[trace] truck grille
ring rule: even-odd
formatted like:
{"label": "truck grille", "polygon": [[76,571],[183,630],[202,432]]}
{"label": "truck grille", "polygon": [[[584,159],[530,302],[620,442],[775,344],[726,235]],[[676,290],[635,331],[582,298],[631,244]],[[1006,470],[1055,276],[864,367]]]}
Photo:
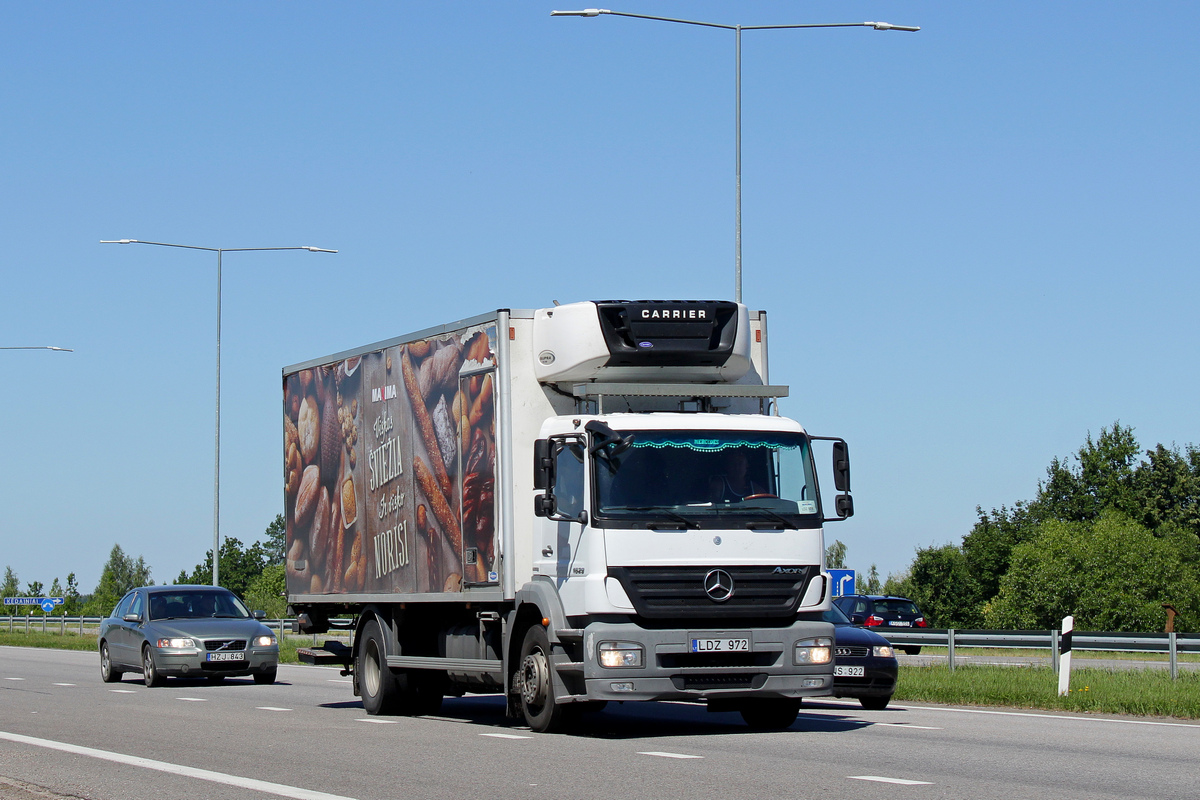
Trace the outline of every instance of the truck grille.
{"label": "truck grille", "polygon": [[762,673],[743,673],[739,674],[677,675],[671,677],[673,685],[680,690],[748,689],[756,689],[764,686],[768,675]]}
{"label": "truck grille", "polygon": [[[638,614],[647,619],[700,618],[785,618],[795,614],[808,583],[817,571],[817,567],[799,567],[797,572],[783,572],[772,566],[673,566],[669,567],[609,567],[609,575],[620,582]],[[724,600],[717,600],[706,591],[705,580],[713,570],[723,570],[732,582],[732,593]]]}

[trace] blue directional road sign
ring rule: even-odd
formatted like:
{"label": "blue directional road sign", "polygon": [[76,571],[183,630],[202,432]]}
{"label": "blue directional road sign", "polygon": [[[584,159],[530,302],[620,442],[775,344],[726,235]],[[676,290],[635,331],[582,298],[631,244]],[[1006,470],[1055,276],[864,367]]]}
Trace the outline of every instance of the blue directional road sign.
{"label": "blue directional road sign", "polygon": [[828,569],[833,586],[833,596],[838,597],[855,594],[855,571],[848,569]]}
{"label": "blue directional road sign", "polygon": [[3,599],[3,603],[8,606],[21,605],[35,605],[41,607],[44,612],[48,614],[52,612],[55,606],[62,604],[64,601],[64,597],[8,597]]}

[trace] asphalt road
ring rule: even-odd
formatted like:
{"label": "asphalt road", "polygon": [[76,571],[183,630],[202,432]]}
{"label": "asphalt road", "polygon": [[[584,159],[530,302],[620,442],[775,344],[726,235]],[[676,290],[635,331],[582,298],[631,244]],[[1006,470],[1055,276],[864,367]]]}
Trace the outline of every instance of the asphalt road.
{"label": "asphalt road", "polygon": [[260,687],[248,679],[231,679],[220,685],[170,681],[164,688],[146,689],[135,674],[120,684],[102,684],[93,653],[0,647],[0,799],[87,798],[94,800],[297,798],[488,798],[492,800],[587,798],[887,798],[1193,798],[1199,795],[1194,773],[1200,748],[1200,724],[1127,717],[1120,718],[905,704],[867,713],[855,702],[806,701],[802,715],[786,733],[750,733],[735,714],[709,714],[701,707],[676,703],[612,705],[572,735],[541,735],[507,724],[498,698],[472,697],[447,701],[436,718],[369,718],[335,669],[281,666],[279,684]]}

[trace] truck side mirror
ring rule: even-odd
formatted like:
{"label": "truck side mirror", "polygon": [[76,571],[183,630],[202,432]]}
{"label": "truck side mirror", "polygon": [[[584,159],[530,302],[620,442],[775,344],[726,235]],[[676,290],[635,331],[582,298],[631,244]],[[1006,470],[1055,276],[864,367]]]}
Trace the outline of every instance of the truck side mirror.
{"label": "truck side mirror", "polygon": [[850,492],[850,464],[848,452],[848,446],[845,441],[838,440],[833,442],[832,449],[833,471],[835,487],[838,492]]}
{"label": "truck side mirror", "polygon": [[836,499],[836,512],[840,518],[846,518],[854,515],[853,497],[848,494],[839,494]]}
{"label": "truck side mirror", "polygon": [[553,483],[553,471],[554,465],[552,443],[547,439],[539,439],[534,442],[534,488],[541,491],[549,490]]}

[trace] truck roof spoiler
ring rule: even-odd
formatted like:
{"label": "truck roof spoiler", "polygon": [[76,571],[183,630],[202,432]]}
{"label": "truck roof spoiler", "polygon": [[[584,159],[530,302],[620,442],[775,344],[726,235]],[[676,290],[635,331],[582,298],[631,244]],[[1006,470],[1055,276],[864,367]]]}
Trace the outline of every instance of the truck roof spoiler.
{"label": "truck roof spoiler", "polygon": [[714,398],[747,398],[763,400],[776,399],[789,396],[789,387],[785,385],[698,384],[674,383],[643,383],[623,382],[617,383],[590,382],[573,384],[572,395],[581,401],[596,401],[598,413],[603,413],[603,398],[608,397],[665,397],[684,398],[705,401]]}

